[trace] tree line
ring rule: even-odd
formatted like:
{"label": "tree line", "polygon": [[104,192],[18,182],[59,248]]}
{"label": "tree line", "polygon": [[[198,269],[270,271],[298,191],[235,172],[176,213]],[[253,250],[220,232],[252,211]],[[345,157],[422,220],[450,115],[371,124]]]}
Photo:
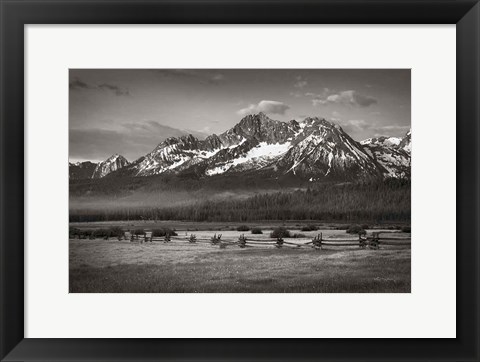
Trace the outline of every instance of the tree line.
{"label": "tree line", "polygon": [[411,213],[411,188],[410,181],[404,180],[389,179],[389,180],[358,183],[350,183],[336,184],[324,183],[314,184],[304,189],[291,192],[281,191],[260,194],[244,199],[232,199],[205,201],[195,201],[188,205],[165,207],[160,206],[125,208],[126,207],[95,209],[80,209],[70,210],[70,222],[133,220],[163,220],[206,221],[232,221],[236,222],[266,220],[314,220],[348,222],[357,222],[361,221],[376,222],[410,221]]}

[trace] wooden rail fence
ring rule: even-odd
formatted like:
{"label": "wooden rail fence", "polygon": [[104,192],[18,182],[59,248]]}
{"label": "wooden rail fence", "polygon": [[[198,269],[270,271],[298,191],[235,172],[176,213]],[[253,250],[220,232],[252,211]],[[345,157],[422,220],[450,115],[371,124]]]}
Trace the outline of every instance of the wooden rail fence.
{"label": "wooden rail fence", "polygon": [[[281,237],[274,239],[258,239],[250,237],[246,237],[245,234],[241,234],[237,239],[222,239],[222,234],[215,234],[209,238],[198,238],[194,233],[187,236],[173,236],[169,235],[161,236],[152,236],[152,232],[147,232],[144,234],[136,235],[126,231],[123,237],[119,236],[117,240],[129,240],[130,242],[145,243],[159,242],[168,243],[178,241],[187,242],[191,244],[206,244],[217,245],[222,249],[229,245],[235,245],[241,248],[265,246],[273,246],[277,248],[287,247],[298,248],[307,247],[321,250],[325,247],[350,247],[357,246],[362,249],[368,248],[375,250],[379,249],[381,245],[398,246],[411,246],[411,237],[387,237],[381,236],[381,234],[393,234],[392,232],[383,231],[379,232],[373,232],[369,235],[359,234],[357,238],[330,238],[324,239],[322,233],[317,234],[310,242],[294,242],[286,241]],[[108,240],[108,237],[103,238]]]}

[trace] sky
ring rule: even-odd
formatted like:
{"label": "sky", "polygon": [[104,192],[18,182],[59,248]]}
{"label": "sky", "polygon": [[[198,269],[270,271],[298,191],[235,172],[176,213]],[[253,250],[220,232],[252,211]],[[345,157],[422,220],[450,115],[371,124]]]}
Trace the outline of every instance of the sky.
{"label": "sky", "polygon": [[273,119],[283,121],[295,120],[301,121],[308,116],[318,116],[338,124],[357,141],[376,136],[403,136],[411,127],[411,78],[409,69],[173,69],[71,69],[69,73],[69,157],[71,162],[88,160],[98,162],[116,153],[123,154],[130,162],[148,153],[167,137],[191,133],[200,138],[214,133],[220,134],[238,123],[245,115],[263,112]]}

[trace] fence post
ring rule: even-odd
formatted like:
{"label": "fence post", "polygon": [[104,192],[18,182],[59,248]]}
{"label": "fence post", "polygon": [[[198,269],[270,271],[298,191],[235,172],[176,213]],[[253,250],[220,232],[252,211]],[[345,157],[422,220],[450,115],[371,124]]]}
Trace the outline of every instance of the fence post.
{"label": "fence post", "polygon": [[277,248],[281,248],[283,246],[283,242],[284,242],[282,237],[278,237],[277,239],[276,246]]}
{"label": "fence post", "polygon": [[314,237],[312,241],[312,244],[315,249],[320,248],[321,251],[322,249],[322,238],[323,234],[321,232],[320,234],[316,234],[318,235]]}
{"label": "fence post", "polygon": [[211,243],[212,245],[216,245],[216,244],[220,243],[220,241],[222,234],[220,234],[217,236],[216,232],[213,237],[211,239]]}
{"label": "fence post", "polygon": [[375,250],[379,249],[379,233],[377,232],[372,234],[372,241],[370,243],[370,248]]}
{"label": "fence post", "polygon": [[241,234],[239,238],[239,244],[240,248],[245,248],[246,246],[246,240],[247,240],[244,235],[245,234]]}
{"label": "fence post", "polygon": [[366,240],[367,240],[366,238],[362,238],[362,235],[359,231],[359,247],[363,249],[365,249],[366,245]]}

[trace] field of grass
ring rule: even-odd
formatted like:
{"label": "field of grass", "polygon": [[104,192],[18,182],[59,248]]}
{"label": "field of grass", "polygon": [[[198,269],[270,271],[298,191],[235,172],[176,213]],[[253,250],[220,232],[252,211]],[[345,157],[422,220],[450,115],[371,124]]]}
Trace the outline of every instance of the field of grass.
{"label": "field of grass", "polygon": [[[315,293],[409,293],[411,286],[410,247],[384,247],[379,250],[360,249],[356,247],[344,248],[326,247],[322,250],[284,247],[280,249],[264,246],[241,249],[234,244],[222,249],[205,243],[190,244],[183,241],[140,243],[112,240],[85,240],[71,239],[69,243],[70,293],[183,293],[187,292],[230,293],[257,292],[261,293],[286,292]],[[305,231],[307,239],[320,231],[329,238],[347,237],[345,231],[337,230]],[[224,237],[238,237],[240,231],[223,231]],[[215,231],[197,232],[198,237],[209,235]],[[268,229],[261,235],[255,235],[255,238],[268,238]],[[187,232],[182,230],[179,235],[185,236]]]}
{"label": "field of grass", "polygon": [[[250,228],[259,227],[263,230],[269,229],[280,226],[285,226],[293,232],[299,232],[303,226],[310,225],[315,225],[320,229],[313,234],[320,232],[335,234],[344,234],[346,229],[351,224],[330,222],[322,222],[307,220],[293,220],[277,221],[267,220],[251,222],[245,221],[205,222],[169,220],[165,221],[142,220],[134,220],[130,221],[110,221],[88,222],[70,222],[69,225],[76,228],[85,229],[106,228],[114,226],[119,226],[126,230],[140,228],[148,230],[165,227],[173,228],[184,234],[185,232],[206,231],[211,231],[209,235],[219,231],[235,231],[239,225],[246,225]],[[395,230],[400,230],[402,226],[410,225],[409,222],[397,222],[393,223],[372,224],[370,229],[375,229],[375,231],[386,230],[390,231]],[[332,233],[330,230],[341,230]],[[238,236],[238,233],[232,235]]]}

